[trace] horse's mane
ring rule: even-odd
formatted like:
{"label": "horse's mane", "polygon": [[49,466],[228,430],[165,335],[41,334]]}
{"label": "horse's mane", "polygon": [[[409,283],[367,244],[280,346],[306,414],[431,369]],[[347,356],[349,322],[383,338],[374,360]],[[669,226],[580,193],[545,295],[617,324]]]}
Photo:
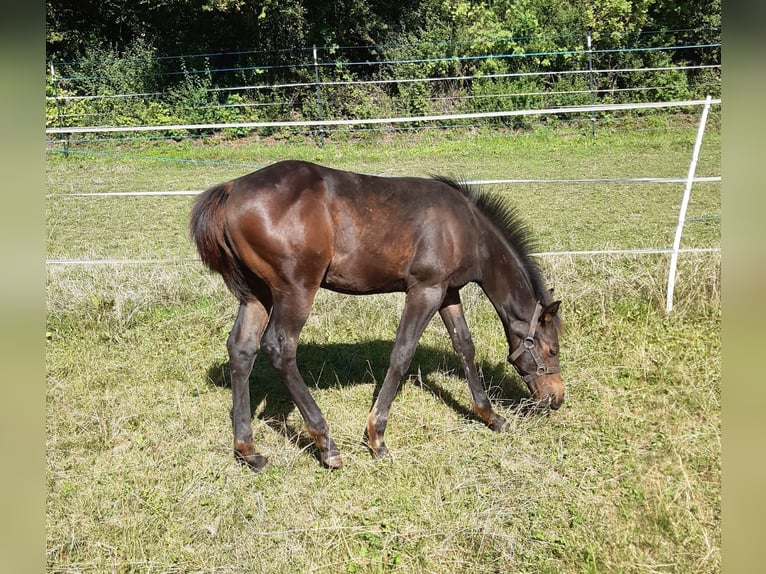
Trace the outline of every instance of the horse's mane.
{"label": "horse's mane", "polygon": [[516,208],[500,195],[491,193],[480,187],[436,174],[433,179],[446,184],[458,191],[470,201],[491,223],[501,234],[518,257],[533,289],[535,296],[541,303],[545,303],[549,297],[540,268],[532,256],[535,246],[529,226],[521,219]]}

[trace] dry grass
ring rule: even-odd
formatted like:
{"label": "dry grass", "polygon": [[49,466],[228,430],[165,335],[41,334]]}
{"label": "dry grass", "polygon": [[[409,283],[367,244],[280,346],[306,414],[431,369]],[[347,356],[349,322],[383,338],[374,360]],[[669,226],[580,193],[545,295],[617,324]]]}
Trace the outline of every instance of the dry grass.
{"label": "dry grass", "polygon": [[[469,413],[470,397],[442,324],[429,325],[392,412],[386,438],[394,457],[385,461],[373,461],[362,443],[362,429],[376,385],[382,380],[402,302],[401,296],[351,297],[322,292],[303,334],[298,360],[305,379],[326,416],[344,456],[345,468],[334,473],[321,469],[298,414],[265,360],[258,358],[252,381],[255,441],[272,462],[259,476],[238,465],[232,455],[224,343],[237,309],[217,279],[196,264],[74,267],[49,266],[47,312],[47,559],[49,572],[718,572],[720,566],[720,254],[683,255],[672,316],[663,314],[667,255],[592,258],[557,256],[544,259],[546,275],[563,301],[562,363],[569,397],[563,409],[546,417],[520,414],[526,391],[504,361],[507,351],[498,319],[477,288],[468,287],[463,295],[484,379],[499,410],[510,420],[509,431],[494,435]],[[49,256],[80,256],[82,244],[51,208]],[[128,240],[142,254],[176,241],[183,201],[168,218],[172,230]],[[706,246],[717,234],[691,231],[687,245]],[[570,242],[604,244],[582,225]],[[614,213],[608,201],[592,201],[604,222]],[[701,202],[715,207],[715,189],[699,195]],[[668,233],[663,227],[641,241],[654,242]],[[51,166],[53,180],[64,179],[59,164]]]}

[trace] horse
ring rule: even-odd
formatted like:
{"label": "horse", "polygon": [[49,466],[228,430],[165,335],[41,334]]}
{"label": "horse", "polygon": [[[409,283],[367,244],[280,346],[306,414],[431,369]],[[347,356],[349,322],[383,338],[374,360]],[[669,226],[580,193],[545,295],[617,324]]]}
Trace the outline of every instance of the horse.
{"label": "horse", "polygon": [[257,472],[266,466],[269,460],[255,449],[252,431],[249,380],[257,350],[261,348],[277,371],[304,419],[306,430],[319,450],[321,463],[330,470],[342,467],[341,453],[331,437],[328,424],[301,377],[295,358],[299,337],[319,288],[355,295],[405,292],[405,301],[385,377],[366,420],[364,436],[373,458],[388,454],[384,438],[390,407],[426,326],[438,311],[462,364],[476,414],[491,430],[500,431],[507,421],[493,410],[475,366],[475,349],[461,304],[460,289],[470,282],[478,284],[492,304],[502,324],[509,347],[508,360],[525,382],[535,405],[556,411],[565,399],[559,360],[560,300],[553,301],[531,252],[531,233],[514,208],[498,195],[447,177],[383,177],[338,170],[305,161],[287,159],[210,188],[199,195],[190,212],[190,234],[204,265],[220,275],[239,303],[238,314],[227,340],[232,394],[232,420],[235,458]]}

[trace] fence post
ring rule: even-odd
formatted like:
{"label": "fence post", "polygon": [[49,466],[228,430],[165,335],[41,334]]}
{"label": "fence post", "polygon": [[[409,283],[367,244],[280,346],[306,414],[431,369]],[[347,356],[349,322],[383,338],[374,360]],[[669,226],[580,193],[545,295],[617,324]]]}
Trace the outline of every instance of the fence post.
{"label": "fence post", "polygon": [[679,252],[682,233],[691,192],[692,183],[694,178],[701,145],[711,101],[711,95],[707,95],[699,125],[691,162],[686,182],[685,189],[679,213],[678,222],[672,249],[667,290],[666,313],[670,313],[673,306],[673,297]]}
{"label": "fence post", "polygon": [[[316,45],[313,45],[313,55],[315,76],[317,111],[317,116],[319,120],[323,120],[323,114],[321,94],[321,88],[318,61],[317,50]],[[319,143],[321,147],[324,142],[324,130],[320,128],[318,132],[319,134]]]}
{"label": "fence post", "polygon": [[[590,102],[593,106],[595,102],[592,56],[592,31],[590,26],[587,31],[587,41],[588,59],[589,81]],[[593,112],[591,112],[591,133],[592,137],[595,137],[595,116]]]}
{"label": "fence post", "polygon": [[[50,63],[51,80],[54,91],[54,97],[57,115],[57,123],[59,128],[63,128],[63,122],[60,104],[59,91],[59,81],[56,77],[53,62]],[[64,145],[64,158],[68,157],[69,139],[69,134],[66,134],[63,145]]]}

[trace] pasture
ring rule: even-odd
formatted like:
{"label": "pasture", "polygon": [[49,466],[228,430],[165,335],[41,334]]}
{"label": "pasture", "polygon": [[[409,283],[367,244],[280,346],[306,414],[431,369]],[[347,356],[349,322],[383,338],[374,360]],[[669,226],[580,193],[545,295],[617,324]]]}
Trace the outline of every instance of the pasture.
{"label": "pasture", "polygon": [[[392,457],[373,461],[361,438],[376,386],[382,382],[402,305],[402,295],[352,297],[321,291],[298,346],[298,363],[345,459],[340,471],[323,470],[297,411],[261,353],[250,381],[256,446],[271,462],[259,475],[238,464],[232,455],[226,340],[238,306],[219,278],[202,269],[186,230],[193,196],[77,197],[72,193],[202,189],[280,159],[305,159],[344,169],[387,175],[441,174],[468,179],[586,179],[685,176],[692,153],[697,117],[670,116],[599,130],[595,139],[575,132],[443,131],[317,144],[300,138],[101,143],[89,154],[47,155],[47,259],[130,259],[133,264],[47,265],[46,381],[47,415],[47,566],[49,572],[554,572],[716,572],[720,570],[720,252],[686,253],[680,256],[674,311],[664,314],[668,254],[541,256],[547,283],[562,302],[561,362],[568,399],[559,411],[543,416],[523,413],[527,390],[505,360],[508,350],[499,320],[478,287],[464,288],[463,300],[485,386],[510,428],[494,434],[471,414],[469,392],[444,327],[437,318],[428,327],[393,407],[385,438]],[[538,239],[539,252],[670,247],[684,184],[596,182],[503,184],[490,189],[511,196]],[[720,182],[694,184],[682,248],[720,246]],[[716,115],[705,133],[697,176],[720,175],[720,131]]]}

